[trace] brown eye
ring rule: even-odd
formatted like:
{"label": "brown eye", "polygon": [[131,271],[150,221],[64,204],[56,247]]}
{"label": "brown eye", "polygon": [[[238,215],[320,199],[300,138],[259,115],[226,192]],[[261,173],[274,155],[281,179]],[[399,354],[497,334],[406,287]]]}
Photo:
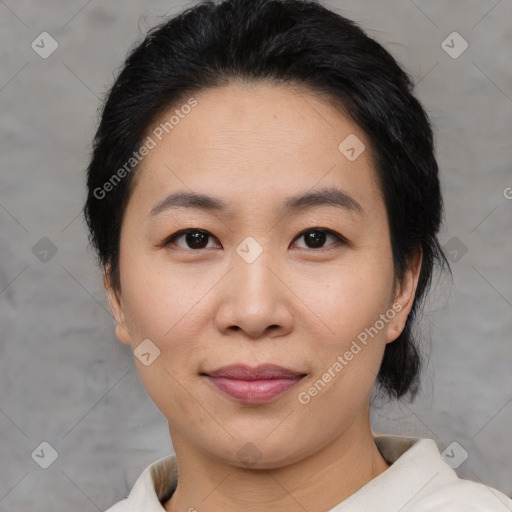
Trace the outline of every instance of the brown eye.
{"label": "brown eye", "polygon": [[[180,248],[197,250],[207,248],[209,240],[212,236],[211,234],[205,231],[197,229],[190,229],[186,230],[183,230],[172,235],[163,242],[163,246],[175,245]],[[183,240],[181,244],[176,242]]]}
{"label": "brown eye", "polygon": [[[215,237],[206,231],[198,229],[188,229],[182,230],[166,238],[160,245],[162,247],[174,246],[183,249],[198,250],[215,247],[207,244]],[[312,228],[302,232],[297,236],[296,240],[303,239],[306,245],[298,248],[313,249],[321,249],[332,245],[347,244],[346,239],[337,233],[331,230],[322,228]],[[326,245],[329,238],[335,241]]]}
{"label": "brown eye", "polygon": [[306,246],[305,248],[314,249],[319,249],[323,248],[326,241],[329,237],[334,238],[336,242],[341,243],[345,243],[345,239],[340,235],[330,230],[321,228],[312,228],[305,231],[300,234],[296,239],[304,239]]}

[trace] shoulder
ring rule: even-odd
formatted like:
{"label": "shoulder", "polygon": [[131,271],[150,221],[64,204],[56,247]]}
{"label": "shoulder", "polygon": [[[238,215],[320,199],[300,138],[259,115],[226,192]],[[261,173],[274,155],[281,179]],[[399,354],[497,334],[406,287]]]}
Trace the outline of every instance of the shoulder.
{"label": "shoulder", "polygon": [[418,500],[409,511],[413,512],[512,512],[512,500],[496,489],[483,484],[463,479],[457,479],[439,487],[433,492]]}
{"label": "shoulder", "polygon": [[384,457],[391,463],[391,467],[366,486],[371,504],[377,503],[377,495],[380,495],[379,502],[385,501],[386,505],[382,510],[392,510],[399,503],[401,512],[512,512],[512,500],[496,489],[480,483],[460,478],[439,451],[437,443],[432,439],[411,438],[385,435],[376,437],[375,441]]}
{"label": "shoulder", "polygon": [[163,511],[162,500],[166,501],[174,491],[177,485],[177,463],[175,455],[170,455],[157,460],[145,468],[133,486],[128,496],[124,499],[118,502],[104,512],[159,512]]}
{"label": "shoulder", "polygon": [[129,506],[128,499],[123,499],[106,510],[105,512],[129,512],[130,510]]}

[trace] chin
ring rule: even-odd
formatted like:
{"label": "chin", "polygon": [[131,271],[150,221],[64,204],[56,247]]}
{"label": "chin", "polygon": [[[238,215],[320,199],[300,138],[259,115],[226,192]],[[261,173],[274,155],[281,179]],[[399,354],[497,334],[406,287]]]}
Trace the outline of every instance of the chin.
{"label": "chin", "polygon": [[[314,448],[308,451],[295,444],[289,444],[290,436],[283,438],[276,437],[274,440],[265,439],[266,435],[260,438],[254,438],[251,442],[249,437],[234,440],[225,450],[222,450],[218,453],[213,452],[213,455],[221,459],[231,465],[242,468],[261,470],[280,468],[298,462],[307,456],[309,452],[314,453]],[[296,439],[296,435],[291,437]]]}

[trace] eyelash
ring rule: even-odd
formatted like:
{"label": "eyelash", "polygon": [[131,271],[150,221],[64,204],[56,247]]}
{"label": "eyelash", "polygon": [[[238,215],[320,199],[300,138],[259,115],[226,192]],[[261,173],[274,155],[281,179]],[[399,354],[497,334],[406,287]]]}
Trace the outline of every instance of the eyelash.
{"label": "eyelash", "polygon": [[[196,228],[189,228],[187,229],[181,230],[171,235],[162,241],[158,246],[161,247],[168,247],[173,244],[176,240],[185,235],[191,233],[200,233],[210,237],[216,238],[208,232],[208,231]],[[325,228],[315,227],[313,228],[309,228],[301,232],[295,237],[294,241],[311,232],[321,233],[326,235],[330,235],[337,239],[338,244],[344,245],[348,245],[348,241],[340,234],[332,230]],[[186,248],[185,250],[195,251],[193,252],[199,251],[206,248],[192,249],[194,248]],[[305,248],[315,251],[319,251],[326,248],[325,247],[317,248]]]}

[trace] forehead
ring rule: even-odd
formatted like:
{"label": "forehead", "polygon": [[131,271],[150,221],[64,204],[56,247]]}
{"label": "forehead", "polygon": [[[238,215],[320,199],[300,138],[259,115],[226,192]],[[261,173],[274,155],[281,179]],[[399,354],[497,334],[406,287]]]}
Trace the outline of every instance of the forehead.
{"label": "forehead", "polygon": [[[347,116],[327,101],[308,91],[291,86],[260,84],[231,84],[226,86],[204,90],[191,96],[195,102],[194,108],[180,108],[190,103],[189,98],[168,110],[147,132],[155,144],[138,169],[134,195],[144,198],[161,199],[164,193],[177,188],[243,201],[248,196],[262,198],[294,195],[318,187],[338,186],[345,190],[359,202],[364,202],[364,196],[379,193],[371,160],[369,142],[364,132]],[[353,148],[357,151],[355,158],[345,150]]]}

